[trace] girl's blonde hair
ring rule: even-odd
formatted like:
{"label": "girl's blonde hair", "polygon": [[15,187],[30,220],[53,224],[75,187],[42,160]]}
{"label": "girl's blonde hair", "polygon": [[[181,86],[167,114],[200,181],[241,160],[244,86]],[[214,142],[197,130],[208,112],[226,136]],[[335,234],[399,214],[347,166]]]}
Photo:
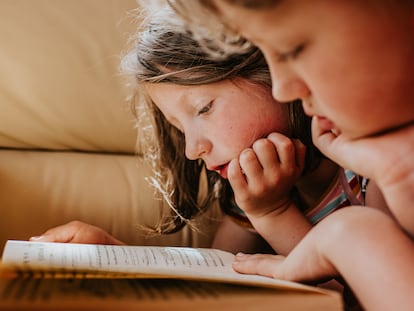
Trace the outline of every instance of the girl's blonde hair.
{"label": "girl's blonde hair", "polygon": [[[190,31],[168,7],[146,15],[133,39],[133,48],[124,56],[121,69],[124,73],[133,75],[136,85],[133,103],[133,109],[137,117],[137,125],[140,129],[140,143],[143,143],[144,156],[152,165],[154,174],[151,180],[168,204],[172,212],[152,230],[159,233],[172,233],[179,230],[197,216],[201,215],[218,198],[221,205],[229,204],[232,197],[232,192],[227,180],[223,180],[216,172],[207,171],[202,160],[190,160],[185,157],[185,136],[169,123],[148,95],[145,86],[149,83],[170,83],[180,85],[198,85],[242,78],[266,87],[271,93],[271,82],[269,70],[264,58],[259,50],[253,46],[241,52],[231,54],[219,59],[211,56],[198,42]],[[316,166],[321,155],[312,144],[310,130],[310,119],[304,113],[299,101],[289,106],[293,137],[299,138],[307,147],[307,167]],[[206,189],[200,190],[200,181],[203,176],[207,179]],[[200,199],[200,191],[207,193]]]}

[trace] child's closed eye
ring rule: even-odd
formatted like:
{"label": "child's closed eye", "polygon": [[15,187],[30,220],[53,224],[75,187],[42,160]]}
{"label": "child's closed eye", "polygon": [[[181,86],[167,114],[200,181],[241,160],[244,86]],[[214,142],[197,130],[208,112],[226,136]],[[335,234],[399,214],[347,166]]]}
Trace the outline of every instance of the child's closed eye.
{"label": "child's closed eye", "polygon": [[198,111],[197,115],[201,115],[209,112],[212,107],[213,103],[213,101],[210,102]]}
{"label": "child's closed eye", "polygon": [[300,44],[290,51],[285,53],[280,53],[278,57],[278,61],[281,62],[285,62],[289,60],[293,60],[298,57],[300,53],[304,50],[305,46],[304,44]]}

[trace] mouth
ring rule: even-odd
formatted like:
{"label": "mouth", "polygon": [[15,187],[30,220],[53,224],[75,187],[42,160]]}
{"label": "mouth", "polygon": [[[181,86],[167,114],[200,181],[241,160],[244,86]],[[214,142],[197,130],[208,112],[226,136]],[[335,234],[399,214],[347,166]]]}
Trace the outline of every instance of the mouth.
{"label": "mouth", "polygon": [[216,171],[222,178],[227,179],[227,172],[229,163],[225,163],[227,164],[217,166],[209,167],[208,169],[212,171]]}
{"label": "mouth", "polygon": [[329,119],[325,117],[319,116],[315,116],[317,120],[319,129],[323,131],[324,132],[331,132],[336,135],[338,135],[342,132],[337,128],[336,128],[334,123]]}

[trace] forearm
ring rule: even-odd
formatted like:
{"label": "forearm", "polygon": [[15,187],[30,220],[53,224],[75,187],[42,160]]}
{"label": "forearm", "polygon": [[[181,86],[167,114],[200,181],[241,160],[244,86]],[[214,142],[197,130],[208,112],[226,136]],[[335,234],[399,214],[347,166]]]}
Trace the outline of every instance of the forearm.
{"label": "forearm", "polygon": [[211,247],[228,251],[235,254],[239,252],[248,253],[269,252],[269,247],[260,235],[254,232],[249,231],[247,228],[242,227],[234,222],[229,216],[225,216],[216,233],[213,241]]}
{"label": "forearm", "polygon": [[312,227],[312,226],[300,210],[296,206],[294,203],[290,203],[290,205],[283,209],[277,209],[265,215],[258,217],[248,216],[255,229],[269,244],[278,254],[287,255],[309,231]]}
{"label": "forearm", "polygon": [[350,207],[334,213],[315,227],[291,253],[283,264],[283,277],[292,280],[313,280],[317,278],[322,278],[336,271],[346,280],[364,307],[368,310],[404,310],[412,307],[414,300],[412,293],[414,286],[414,244],[393,220],[380,211],[365,207]]}
{"label": "forearm", "polygon": [[406,176],[402,177],[399,181],[394,183],[390,185],[383,186],[381,190],[383,191],[385,199],[390,207],[390,209],[393,215],[408,234],[414,239],[414,209],[413,205],[414,199],[414,167],[413,170],[408,172]]}
{"label": "forearm", "polygon": [[394,216],[405,230],[414,238],[414,208],[412,208],[414,200],[414,162],[411,156],[414,152],[414,124],[391,132],[379,138],[380,142],[376,141],[378,148],[373,150],[382,161],[376,167],[373,179],[381,190],[388,205]]}

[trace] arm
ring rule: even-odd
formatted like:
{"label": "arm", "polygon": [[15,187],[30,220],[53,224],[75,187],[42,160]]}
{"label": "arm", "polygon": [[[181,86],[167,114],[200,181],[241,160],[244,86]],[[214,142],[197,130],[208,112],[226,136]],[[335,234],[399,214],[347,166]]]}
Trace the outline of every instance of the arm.
{"label": "arm", "polygon": [[55,227],[46,231],[46,232],[39,236],[30,237],[30,241],[53,242],[72,243],[95,244],[122,245],[125,244],[102,229],[98,227],[78,221],[71,221],[69,223]]}
{"label": "arm", "polygon": [[350,140],[340,135],[336,135],[331,132],[325,132],[319,129],[317,119],[313,119],[312,126],[313,139],[315,144],[324,154],[342,166],[350,169],[359,174],[369,178],[377,184],[383,195],[394,217],[409,234],[414,238],[414,209],[412,205],[414,201],[414,162],[411,155],[414,154],[414,125],[407,126],[389,132],[374,136],[354,140]]}
{"label": "arm", "polygon": [[263,253],[267,253],[270,251],[268,246],[261,236],[254,232],[249,231],[247,228],[242,227],[233,221],[229,216],[225,216],[217,231],[215,236],[211,247],[228,251],[235,254],[239,252],[248,253],[255,253],[259,252]]}
{"label": "arm", "polygon": [[292,190],[303,170],[304,161],[306,149],[298,140],[293,140],[279,133],[272,133],[267,138],[256,141],[251,148],[244,150],[237,159],[232,160],[228,169],[228,177],[234,192],[237,205],[244,211],[256,230],[272,247],[278,254],[287,254],[303,237],[310,230],[311,225],[298,208],[292,198]]}
{"label": "arm", "polygon": [[308,234],[287,257],[267,255],[238,255],[234,264],[234,269],[242,273],[250,273],[297,281],[308,281],[322,279],[339,273],[348,283],[364,307],[368,310],[407,310],[411,308],[414,302],[412,291],[414,287],[414,243],[391,218],[376,209],[365,207],[350,207],[337,211],[323,220],[311,230]]}
{"label": "arm", "polygon": [[365,201],[365,205],[367,206],[376,208],[382,211],[392,218],[394,218],[394,217],[387,204],[383,195],[381,191],[377,185],[374,181],[369,181],[369,182],[366,188]]}

